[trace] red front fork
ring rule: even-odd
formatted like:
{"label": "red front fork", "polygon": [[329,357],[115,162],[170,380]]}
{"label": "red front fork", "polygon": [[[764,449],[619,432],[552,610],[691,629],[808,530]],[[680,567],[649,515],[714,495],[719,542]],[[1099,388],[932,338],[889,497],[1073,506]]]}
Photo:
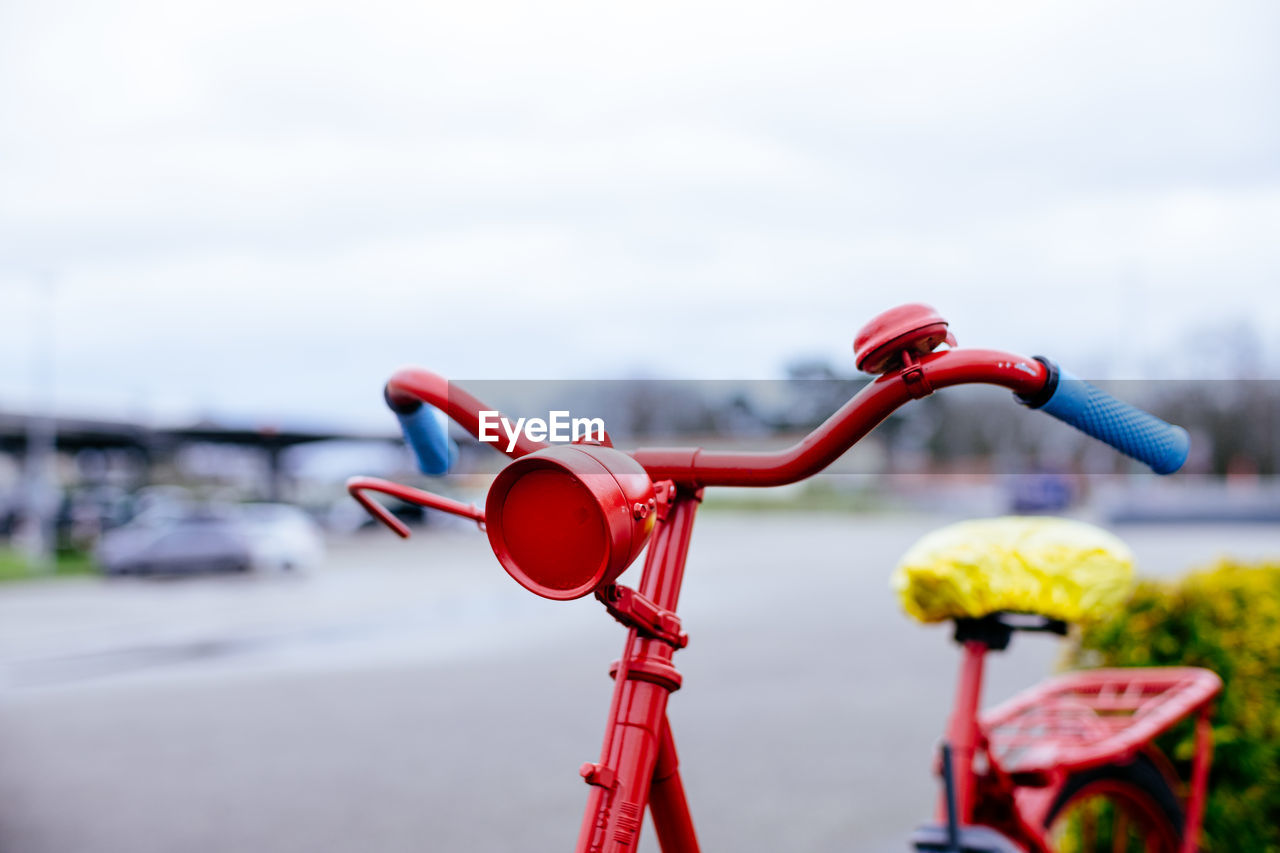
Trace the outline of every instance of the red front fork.
{"label": "red front fork", "polygon": [[[681,676],[671,663],[676,646],[663,640],[648,638],[633,627],[628,632],[622,656],[612,669],[616,681],[599,762],[584,764],[582,774],[591,787],[577,845],[576,853],[622,853],[636,849],[645,808],[651,806],[662,853],[697,853],[698,847],[678,770],[678,761],[666,713],[668,696],[681,685]],[[663,610],[674,614],[677,605],[695,512],[702,493],[676,489],[660,518],[649,545],[639,592]]]}

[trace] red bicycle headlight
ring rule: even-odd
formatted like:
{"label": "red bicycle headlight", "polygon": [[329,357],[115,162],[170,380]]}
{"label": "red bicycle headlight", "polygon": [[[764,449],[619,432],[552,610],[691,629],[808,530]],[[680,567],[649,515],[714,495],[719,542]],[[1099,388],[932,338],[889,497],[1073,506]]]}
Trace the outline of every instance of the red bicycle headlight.
{"label": "red bicycle headlight", "polygon": [[488,493],[485,512],[487,533],[495,554],[507,572],[519,583],[536,594],[553,600],[570,600],[585,596],[603,584],[610,583],[635,560],[644,546],[654,524],[654,488],[645,470],[629,456],[611,448],[589,445],[559,445],[518,458],[499,473]]}

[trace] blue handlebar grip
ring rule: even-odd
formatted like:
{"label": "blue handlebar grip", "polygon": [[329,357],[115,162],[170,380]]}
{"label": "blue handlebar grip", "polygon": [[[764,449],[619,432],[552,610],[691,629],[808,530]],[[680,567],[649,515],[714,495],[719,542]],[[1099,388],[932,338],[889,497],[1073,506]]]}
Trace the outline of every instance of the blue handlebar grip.
{"label": "blue handlebar grip", "polygon": [[1139,408],[1124,402],[1059,368],[1047,359],[1036,357],[1049,368],[1050,380],[1037,400],[1022,399],[1025,404],[1043,411],[1108,444],[1121,452],[1146,464],[1157,474],[1169,474],[1178,470],[1186,461],[1190,446],[1189,434],[1181,427],[1170,424]]}
{"label": "blue handlebar grip", "polygon": [[456,460],[458,455],[457,445],[448,436],[444,416],[435,407],[423,404],[410,413],[396,412],[406,442],[410,448],[420,471],[424,474],[434,476],[445,474]]}

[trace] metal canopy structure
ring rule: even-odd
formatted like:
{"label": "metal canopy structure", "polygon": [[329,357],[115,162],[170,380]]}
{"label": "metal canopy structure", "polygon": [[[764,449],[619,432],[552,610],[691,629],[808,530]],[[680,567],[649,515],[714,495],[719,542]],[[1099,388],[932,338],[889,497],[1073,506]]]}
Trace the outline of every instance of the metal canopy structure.
{"label": "metal canopy structure", "polygon": [[35,415],[0,412],[0,451],[19,452],[25,450],[29,430],[33,421],[47,422],[54,428],[56,445],[59,450],[73,451],[92,448],[135,448],[145,451],[193,442],[232,444],[275,450],[306,443],[335,440],[379,441],[398,442],[399,438],[391,433],[375,434],[336,431],[285,429],[273,427],[231,427],[208,422],[184,427],[149,427],[134,422],[57,416],[51,418]]}
{"label": "metal canopy structure", "polygon": [[272,497],[280,496],[282,473],[281,459],[283,452],[292,446],[327,441],[366,441],[399,443],[399,437],[389,433],[377,434],[325,430],[285,429],[270,426],[256,427],[228,426],[210,422],[178,427],[155,427],[127,421],[0,412],[0,453],[26,454],[31,434],[52,435],[52,448],[71,453],[90,449],[135,451],[148,460],[171,453],[184,446],[194,444],[223,444],[259,449],[266,454],[270,470],[269,489]]}

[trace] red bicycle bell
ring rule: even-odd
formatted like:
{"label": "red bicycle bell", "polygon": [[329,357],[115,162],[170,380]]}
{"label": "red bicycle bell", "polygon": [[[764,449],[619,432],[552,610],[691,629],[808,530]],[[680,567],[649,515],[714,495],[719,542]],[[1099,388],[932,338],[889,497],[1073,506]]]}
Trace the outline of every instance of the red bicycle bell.
{"label": "red bicycle bell", "polygon": [[943,343],[956,347],[956,339],[948,329],[948,322],[930,306],[916,303],[898,306],[881,313],[868,322],[859,332],[854,342],[855,360],[857,370],[876,375],[884,374],[903,367],[903,352],[918,356],[927,355]]}
{"label": "red bicycle bell", "polygon": [[646,543],[654,525],[655,495],[652,483],[644,469],[630,456],[608,447],[589,445],[561,445],[546,448],[516,459],[497,475],[487,496],[485,514],[487,532],[493,551],[507,572],[523,586],[538,595],[553,600],[577,599],[612,581],[634,561]]}

